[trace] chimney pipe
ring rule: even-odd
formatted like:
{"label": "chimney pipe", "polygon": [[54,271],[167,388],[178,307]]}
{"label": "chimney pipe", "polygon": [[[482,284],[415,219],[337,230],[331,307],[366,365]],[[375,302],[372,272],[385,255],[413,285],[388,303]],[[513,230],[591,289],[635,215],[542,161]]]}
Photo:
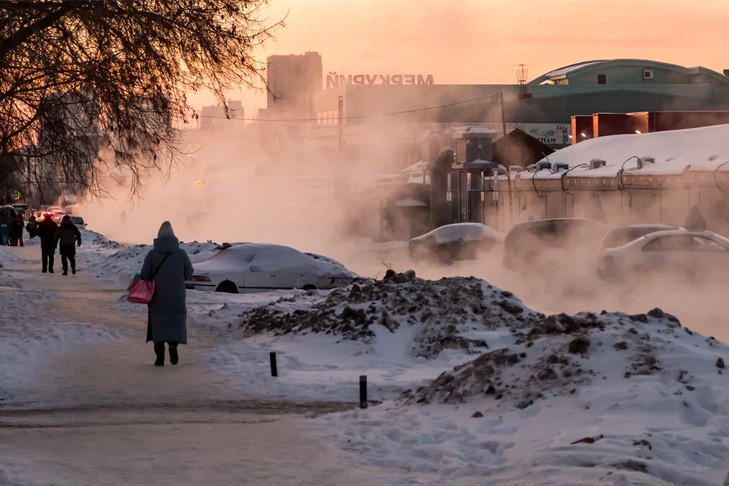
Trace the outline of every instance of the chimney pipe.
{"label": "chimney pipe", "polygon": [[723,72],[724,75],[729,77],[729,69],[724,69]]}

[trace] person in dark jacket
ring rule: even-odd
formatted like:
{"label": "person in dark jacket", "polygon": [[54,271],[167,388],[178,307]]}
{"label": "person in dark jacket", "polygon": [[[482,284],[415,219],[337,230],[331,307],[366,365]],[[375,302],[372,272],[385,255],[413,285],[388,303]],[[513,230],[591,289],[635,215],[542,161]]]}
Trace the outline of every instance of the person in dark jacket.
{"label": "person in dark jacket", "polygon": [[9,242],[9,237],[10,223],[13,218],[15,214],[14,210],[9,206],[0,207],[0,245],[7,245]]}
{"label": "person in dark jacket", "polygon": [[21,213],[17,213],[11,220],[9,226],[9,246],[24,246],[23,239],[23,230],[25,226],[23,217]]}
{"label": "person in dark jacket", "polygon": [[58,226],[53,220],[50,214],[46,213],[38,226],[38,235],[41,241],[42,261],[42,272],[44,273],[48,272],[53,273],[54,257],[57,242],[56,239],[56,234]]}
{"label": "person in dark jacket", "polygon": [[168,343],[170,363],[174,365],[178,363],[177,344],[187,344],[186,319],[186,298],[185,281],[192,277],[193,270],[191,262],[186,252],[180,248],[170,223],[166,220],[160,228],[152,250],[146,255],[140,275],[143,280],[155,280],[155,293],[152,301],[148,306],[147,342],[153,341],[156,357],[155,366],[164,366],[165,342]]}
{"label": "person in dark jacket", "polygon": [[76,252],[75,245],[81,246],[81,235],[79,230],[71,220],[69,215],[64,215],[56,233],[56,239],[59,244],[59,250],[61,257],[63,271],[63,275],[68,275],[68,264],[70,263],[72,274],[76,274],[76,263],[75,256]]}
{"label": "person in dark jacket", "polygon": [[684,228],[689,230],[700,231],[705,231],[707,228],[707,224],[700,211],[697,206],[693,206],[690,211],[684,223]]}
{"label": "person in dark jacket", "polygon": [[29,222],[26,225],[26,229],[29,234],[29,236],[32,240],[36,235],[37,237],[38,223],[36,220],[35,216],[30,216]]}

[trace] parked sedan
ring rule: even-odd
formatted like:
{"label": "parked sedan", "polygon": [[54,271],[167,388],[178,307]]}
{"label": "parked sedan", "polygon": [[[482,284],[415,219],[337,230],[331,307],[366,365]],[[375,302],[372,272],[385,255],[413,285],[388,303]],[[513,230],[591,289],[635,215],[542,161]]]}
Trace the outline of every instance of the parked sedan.
{"label": "parked sedan", "polygon": [[431,256],[448,263],[458,260],[476,259],[480,252],[489,250],[498,246],[504,241],[505,235],[497,230],[480,223],[457,223],[442,226],[420,236],[411,239],[409,243],[410,254],[415,258]]}
{"label": "parked sedan", "polygon": [[699,278],[703,281],[718,280],[726,280],[727,272],[729,268],[729,239],[709,231],[691,231],[683,229],[654,232],[619,247],[607,249],[603,251],[598,273],[603,278],[620,278],[653,274],[674,275],[691,278]]}
{"label": "parked sedan", "polygon": [[506,236],[504,247],[503,267],[523,273],[549,273],[568,266],[574,267],[595,268],[595,260],[598,255],[599,244],[609,230],[608,226],[595,220],[579,218],[557,218],[526,222],[515,225]]}
{"label": "parked sedan", "polygon": [[654,232],[680,229],[679,227],[661,223],[649,223],[645,224],[637,224],[618,226],[611,229],[605,236],[601,244],[601,250],[618,247],[630,242],[641,237]]}
{"label": "parked sedan", "polygon": [[194,274],[186,284],[187,289],[215,291],[233,293],[244,293],[283,289],[328,289],[347,284],[356,276],[337,261],[319,255],[303,253],[291,247],[267,244],[240,243],[222,249],[208,260],[193,264]]}

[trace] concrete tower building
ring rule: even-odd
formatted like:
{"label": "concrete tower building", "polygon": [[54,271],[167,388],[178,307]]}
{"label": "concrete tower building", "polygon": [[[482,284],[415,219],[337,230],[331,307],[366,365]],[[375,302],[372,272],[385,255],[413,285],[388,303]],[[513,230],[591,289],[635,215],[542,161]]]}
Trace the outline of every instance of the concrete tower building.
{"label": "concrete tower building", "polygon": [[310,98],[311,94],[322,89],[323,77],[322,59],[318,52],[307,52],[302,55],[275,55],[267,58],[267,82],[269,90],[267,104],[267,115],[285,116],[298,118],[309,118],[314,114],[311,108]]}

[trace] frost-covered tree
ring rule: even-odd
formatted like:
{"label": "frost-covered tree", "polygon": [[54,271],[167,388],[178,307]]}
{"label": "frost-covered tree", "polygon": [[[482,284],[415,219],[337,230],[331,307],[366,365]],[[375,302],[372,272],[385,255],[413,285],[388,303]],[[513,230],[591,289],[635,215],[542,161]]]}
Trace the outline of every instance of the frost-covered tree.
{"label": "frost-covered tree", "polygon": [[[260,86],[262,65],[252,55],[254,48],[271,36],[271,29],[261,17],[261,8],[268,0],[1,0],[0,5],[0,164],[6,171],[21,167],[24,179],[42,178],[93,191],[99,191],[99,176],[109,168],[125,174],[131,191],[138,190],[144,171],[168,169],[175,159],[176,127],[196,116],[187,104],[186,93],[208,88],[224,103],[223,91],[233,86]],[[100,148],[109,155],[102,164],[97,157]]]}

